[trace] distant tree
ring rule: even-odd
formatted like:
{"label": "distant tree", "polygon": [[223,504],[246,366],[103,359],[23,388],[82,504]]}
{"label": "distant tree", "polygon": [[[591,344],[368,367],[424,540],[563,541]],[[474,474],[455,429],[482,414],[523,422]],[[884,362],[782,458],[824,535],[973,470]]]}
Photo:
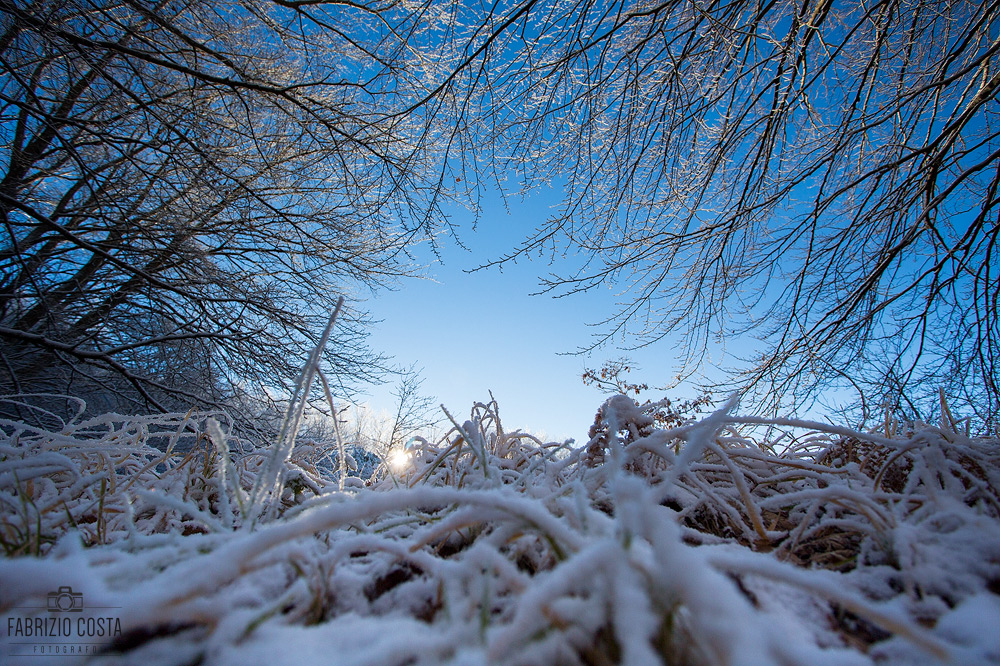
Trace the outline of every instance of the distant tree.
{"label": "distant tree", "polygon": [[[391,4],[206,1],[4,0],[0,12],[0,391],[84,392],[162,408],[223,399],[239,387],[292,382],[339,292],[377,287],[407,273],[409,243],[426,236],[443,192],[434,164],[434,135],[418,114],[394,115],[422,95],[417,60],[407,48],[422,29],[417,11]],[[345,311],[325,360],[341,381],[374,376],[385,368],[384,360],[363,344],[365,313]]]}
{"label": "distant tree", "polygon": [[1000,5],[994,2],[927,0],[626,1],[519,0],[460,10],[454,24],[473,26],[458,35],[436,94],[453,100],[495,173],[515,171],[526,189],[552,182],[565,193],[561,207],[520,246],[496,264],[531,255],[583,254],[576,270],[545,280],[544,288],[563,295],[615,283],[624,293],[620,308],[607,318],[595,345],[621,335],[641,346],[679,334],[679,362],[685,372],[700,363],[712,339],[750,331],[764,341],[734,384],[802,401],[826,386],[854,383],[875,401],[915,414],[942,389],[984,422],[997,424],[1000,396],[997,380],[1000,204],[1000,66]]}
{"label": "distant tree", "polygon": [[645,383],[637,383],[629,380],[628,375],[633,370],[633,362],[624,357],[614,360],[608,361],[598,370],[587,368],[582,375],[582,380],[585,385],[591,385],[606,393],[638,396],[644,391],[649,390],[649,385]]}
{"label": "distant tree", "polygon": [[[651,388],[648,384],[635,382],[629,379],[628,375],[637,368],[631,359],[624,357],[608,361],[598,370],[587,368],[582,375],[584,385],[593,386],[605,393],[625,395],[631,398],[639,406],[639,396]],[[664,397],[656,401],[656,407],[649,412],[650,417],[657,427],[668,428],[682,425],[695,417],[699,411],[712,405],[712,398],[707,394],[702,394],[693,399],[676,402]],[[599,427],[602,413],[599,409],[596,422]],[[652,401],[647,399],[640,406],[652,405]],[[666,391],[666,389],[652,387],[657,391]]]}
{"label": "distant tree", "polygon": [[403,446],[407,439],[415,435],[431,438],[437,425],[441,420],[440,410],[433,396],[429,396],[423,392],[423,384],[424,380],[416,366],[411,366],[401,372],[392,394],[396,400],[391,429],[383,447],[386,451]]}
{"label": "distant tree", "polygon": [[432,440],[438,429],[438,425],[442,418],[432,396],[428,396],[422,392],[423,380],[415,366],[399,371],[396,384],[391,393],[395,400],[393,409],[389,411],[374,409],[368,403],[348,405],[340,411],[341,432],[347,442],[361,446],[386,458],[393,449],[401,448],[411,436],[418,435]]}

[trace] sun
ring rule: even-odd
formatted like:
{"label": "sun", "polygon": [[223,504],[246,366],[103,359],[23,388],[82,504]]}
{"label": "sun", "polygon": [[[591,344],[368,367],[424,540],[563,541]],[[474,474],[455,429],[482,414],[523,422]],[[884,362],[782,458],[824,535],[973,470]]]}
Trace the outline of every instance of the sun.
{"label": "sun", "polygon": [[400,474],[406,471],[410,466],[410,456],[407,451],[400,449],[392,453],[389,458],[389,468],[395,473]]}

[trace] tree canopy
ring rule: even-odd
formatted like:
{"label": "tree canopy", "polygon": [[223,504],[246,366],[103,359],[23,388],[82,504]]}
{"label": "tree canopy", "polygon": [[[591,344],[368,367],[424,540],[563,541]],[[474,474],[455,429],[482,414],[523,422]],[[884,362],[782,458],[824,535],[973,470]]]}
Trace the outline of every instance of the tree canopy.
{"label": "tree canopy", "polygon": [[[315,0],[158,2],[3,2],[0,127],[5,171],[0,187],[0,321],[8,388],[14,388],[54,356],[99,382],[110,372],[147,397],[184,386],[171,359],[191,357],[232,381],[266,379],[300,357],[334,292],[347,285],[377,285],[407,273],[406,248],[446,226],[441,201],[476,194],[514,173],[525,192],[552,182],[564,192],[560,208],[495,264],[541,254],[554,262],[542,289],[561,296],[611,283],[625,287],[619,309],[599,320],[602,341],[642,345],[675,339],[682,375],[696,370],[712,340],[750,332],[763,342],[731,384],[756,391],[757,399],[807,399],[827,386],[854,385],[868,401],[918,416],[940,389],[989,425],[1000,411],[995,365],[998,352],[997,189],[1000,184],[998,3],[945,0],[707,0],[546,0],[355,2]],[[357,344],[329,359],[349,375],[378,364]]]}
{"label": "tree canopy", "polygon": [[560,209],[499,263],[527,255],[581,253],[584,265],[544,281],[546,291],[568,294],[611,282],[625,287],[620,309],[604,318],[597,342],[613,339],[644,345],[674,336],[685,373],[698,366],[711,340],[749,332],[764,342],[730,385],[757,388],[758,396],[807,398],[826,386],[854,384],[871,400],[915,417],[941,390],[994,425],[1000,407],[996,370],[1000,341],[998,326],[997,212],[1000,157],[997,53],[1000,43],[998,3],[936,0],[845,2],[835,0],[580,2],[532,1],[492,4],[487,17],[462,37],[457,62],[442,85],[462,121],[472,127],[485,162],[518,169],[526,188],[553,181],[565,189]]}
{"label": "tree canopy", "polygon": [[[208,2],[68,0],[57,2],[4,2],[0,38],[0,283],[0,335],[4,340],[0,387],[15,391],[87,392],[156,406],[222,399],[238,385],[291,383],[339,294],[377,287],[407,273],[407,244],[424,234],[441,198],[428,162],[427,127],[416,114],[396,118],[386,110],[407,103],[408,34],[416,18],[406,11],[332,5],[306,13],[278,4],[221,0]],[[341,318],[337,344],[327,352],[327,364],[343,381],[379,373],[386,361],[363,344],[365,314],[356,308]]]}

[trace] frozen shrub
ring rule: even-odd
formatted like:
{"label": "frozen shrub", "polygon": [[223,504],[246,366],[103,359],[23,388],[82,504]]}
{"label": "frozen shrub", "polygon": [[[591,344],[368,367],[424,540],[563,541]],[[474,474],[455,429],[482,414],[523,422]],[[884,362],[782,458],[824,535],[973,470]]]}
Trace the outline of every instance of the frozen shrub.
{"label": "frozen shrub", "polygon": [[[1000,579],[1000,502],[997,498],[998,442],[923,426],[895,436],[806,422],[737,416],[734,399],[709,416],[659,427],[653,415],[660,407],[615,395],[600,408],[590,440],[577,448],[503,428],[496,401],[478,404],[439,441],[414,440],[404,468],[381,466],[368,485],[340,484],[341,466],[322,462],[324,447],[303,440],[281,470],[282,503],[252,527],[240,513],[268,452],[228,441],[221,415],[200,414],[67,420],[61,429],[43,430],[5,421],[0,475],[8,559],[0,563],[0,613],[31,604],[69,579],[90,598],[121,609],[125,631],[94,662],[166,664],[164,654],[209,664],[328,662],[335,644],[337,664],[863,664],[872,663],[988,663],[998,656],[988,631],[977,638],[955,628],[976,608],[985,623],[997,618],[994,596]],[[152,437],[168,442],[166,451],[148,445]]]}

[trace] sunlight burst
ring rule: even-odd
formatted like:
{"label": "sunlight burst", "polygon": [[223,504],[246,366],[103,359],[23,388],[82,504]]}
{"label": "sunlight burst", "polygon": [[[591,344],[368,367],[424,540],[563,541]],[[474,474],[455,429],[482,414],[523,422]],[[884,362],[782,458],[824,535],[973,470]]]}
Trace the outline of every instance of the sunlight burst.
{"label": "sunlight burst", "polygon": [[400,474],[406,471],[410,465],[410,457],[407,451],[401,449],[393,452],[389,458],[389,465],[392,471],[397,474]]}

